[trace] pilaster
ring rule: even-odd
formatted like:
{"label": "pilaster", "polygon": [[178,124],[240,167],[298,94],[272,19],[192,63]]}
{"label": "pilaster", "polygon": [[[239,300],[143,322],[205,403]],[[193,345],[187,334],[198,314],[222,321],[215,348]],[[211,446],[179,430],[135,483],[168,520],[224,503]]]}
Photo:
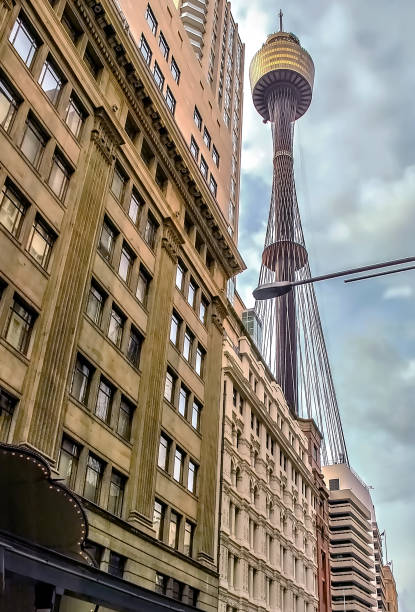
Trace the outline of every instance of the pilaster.
{"label": "pilaster", "polygon": [[156,289],[152,310],[149,316],[147,332],[148,342],[146,342],[142,357],[142,386],[139,391],[138,418],[135,422],[136,429],[132,436],[138,443],[132,454],[129,507],[129,520],[139,524],[142,529],[151,530],[154,501],[157,459],[162,411],[168,345],[178,253],[183,240],[171,219],[164,220],[161,252],[158,261],[158,266],[154,281]]}
{"label": "pilaster", "polygon": [[221,379],[223,328],[223,320],[226,314],[225,300],[218,295],[212,302],[212,325],[210,325],[207,350],[205,385],[205,403],[202,415],[202,428],[201,461],[199,475],[199,492],[197,543],[198,557],[200,561],[210,564],[215,563],[215,521],[216,487],[217,464],[219,452],[219,436],[221,401]]}
{"label": "pilaster", "polygon": [[102,217],[109,178],[116,148],[121,144],[122,140],[103,108],[97,108],[90,142],[78,172],[84,171],[84,182],[78,199],[69,213],[67,223],[63,226],[57,242],[54,263],[43,304],[43,309],[37,327],[34,347],[24,395],[27,405],[20,410],[17,437],[40,451],[52,460],[56,450],[58,433],[63,417],[63,405],[74,348],[79,330],[79,322],[83,305],[83,298],[95,252],[93,247]]}

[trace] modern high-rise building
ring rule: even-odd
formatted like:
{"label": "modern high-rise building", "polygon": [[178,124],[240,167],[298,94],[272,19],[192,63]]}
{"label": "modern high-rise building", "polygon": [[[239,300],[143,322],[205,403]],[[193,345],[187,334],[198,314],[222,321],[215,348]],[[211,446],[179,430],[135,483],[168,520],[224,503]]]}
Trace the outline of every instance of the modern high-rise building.
{"label": "modern high-rise building", "polygon": [[[216,44],[224,57],[222,96],[193,50],[176,4],[152,0],[150,4],[124,0],[3,0],[0,4],[0,413],[2,506],[0,529],[9,532],[4,538],[6,610],[22,609],[30,600],[36,609],[76,612],[98,608],[115,610],[218,609],[218,482],[221,411],[221,357],[224,319],[227,313],[226,283],[245,266],[236,248],[243,50],[229,11]],[[230,91],[230,107],[225,102],[225,92]]]}
{"label": "modern high-rise building", "polygon": [[322,467],[326,484],[330,491],[329,504],[330,552],[332,601],[333,612],[360,612],[386,609],[380,566],[382,566],[380,536],[376,523],[375,513],[369,489],[357,475],[345,463]]}

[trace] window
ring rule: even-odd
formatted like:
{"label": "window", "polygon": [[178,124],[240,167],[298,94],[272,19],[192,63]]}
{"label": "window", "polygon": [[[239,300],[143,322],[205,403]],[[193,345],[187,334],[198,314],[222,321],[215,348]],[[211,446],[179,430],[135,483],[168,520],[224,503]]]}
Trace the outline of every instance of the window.
{"label": "window", "polygon": [[157,62],[155,62],[153,72],[154,79],[157,85],[160,90],[163,90],[164,84],[164,76]]}
{"label": "window", "polygon": [[0,440],[7,442],[13,416],[17,402],[17,399],[8,393],[0,387]]}
{"label": "window", "polygon": [[0,78],[0,124],[2,128],[7,132],[10,128],[17,111],[18,105],[19,107],[20,100],[4,80]]}
{"label": "window", "polygon": [[128,284],[130,279],[131,273],[134,263],[135,257],[127,245],[124,242],[121,253],[118,273],[121,278]]}
{"label": "window", "polygon": [[77,358],[73,375],[71,389],[71,395],[81,403],[87,405],[91,380],[93,371],[91,367],[82,356],[78,355]]}
{"label": "window", "polygon": [[180,523],[180,516],[176,512],[172,510],[170,516],[169,531],[168,542],[169,546],[178,549],[178,539]]}
{"label": "window", "polygon": [[47,269],[54,241],[55,241],[55,235],[45,223],[37,216],[33,225],[29,240],[28,251],[41,266],[45,269]]}
{"label": "window", "polygon": [[80,446],[67,437],[65,435],[62,440],[59,458],[58,470],[65,485],[72,489],[74,488],[77,471],[79,455],[80,453]]}
{"label": "window", "polygon": [[176,83],[178,84],[180,79],[180,71],[176,62],[174,58],[172,58],[171,63],[171,72]]}
{"label": "window", "polygon": [[130,113],[131,112],[128,112],[125,124],[125,130],[128,136],[134,144],[140,131]]}
{"label": "window", "polygon": [[108,566],[108,573],[119,578],[123,578],[125,564],[126,562],[126,558],[110,550],[110,554]]}
{"label": "window", "polygon": [[122,397],[120,404],[119,414],[117,428],[117,433],[123,438],[129,442],[131,435],[131,430],[132,422],[134,411],[134,407],[129,401]]}
{"label": "window", "polygon": [[168,60],[169,52],[169,46],[162,32],[160,32],[159,39],[159,46],[161,50],[163,57],[167,60]]}
{"label": "window", "polygon": [[196,400],[193,401],[192,410],[192,421],[191,419],[192,426],[195,430],[199,431],[200,429],[200,417],[202,408],[198,401]]}
{"label": "window", "polygon": [[168,471],[169,463],[169,459],[170,441],[165,435],[161,434],[160,437],[159,447],[158,460],[158,466],[165,471]]}
{"label": "window", "polygon": [[115,241],[116,235],[116,231],[113,226],[109,223],[107,219],[104,219],[98,249],[105,259],[109,261],[111,260]]}
{"label": "window", "polygon": [[187,489],[191,492],[194,493],[196,492],[196,484],[197,466],[193,461],[189,460],[188,473]]}
{"label": "window", "polygon": [[153,529],[155,530],[157,539],[162,540],[163,536],[163,531],[165,511],[165,507],[162,503],[157,500],[155,500],[154,508],[153,513]]}
{"label": "window", "polygon": [[208,304],[207,300],[202,296],[199,306],[199,318],[201,322],[205,325],[207,320],[207,316]]}
{"label": "window", "polygon": [[95,563],[95,566],[99,568],[103,554],[104,548],[98,544],[89,540],[85,540],[84,549]]}
{"label": "window", "polygon": [[189,397],[189,391],[182,385],[180,389],[178,410],[181,415],[185,417],[186,417],[187,412],[187,408]]}
{"label": "window", "polygon": [[144,268],[140,265],[136,294],[137,299],[146,307],[147,304],[149,289],[151,281],[151,277]]}
{"label": "window", "polygon": [[178,345],[179,339],[179,330],[181,323],[181,319],[173,312],[171,320],[170,337],[170,341],[176,346]]}
{"label": "window", "polygon": [[95,414],[103,421],[108,424],[110,420],[111,416],[111,410],[114,392],[114,390],[105,379],[101,378],[98,390],[98,394],[95,409]]}
{"label": "window", "polygon": [[176,580],[172,580],[172,598],[176,600],[181,601],[183,598],[184,584]]}
{"label": "window", "polygon": [[48,183],[55,195],[62,201],[64,201],[69,183],[71,171],[66,163],[58,152],[56,152],[53,158],[51,170]]}
{"label": "window", "polygon": [[121,346],[124,324],[125,320],[123,316],[117,309],[113,307],[111,313],[108,331],[108,337],[117,347]]}
{"label": "window", "polygon": [[158,23],[151,8],[149,4],[148,3],[145,15],[145,17],[150,28],[153,34],[156,35],[158,24]]}
{"label": "window", "polygon": [[13,236],[17,237],[19,236],[23,220],[27,207],[20,193],[6,183],[2,190],[0,206],[0,222]]}
{"label": "window", "polygon": [[193,524],[186,520],[185,522],[184,531],[184,539],[183,550],[184,554],[191,557],[192,555],[193,542],[194,526]]}
{"label": "window", "polygon": [[215,180],[212,175],[210,175],[209,188],[214,197],[216,198],[217,192],[217,184]]}
{"label": "window", "polygon": [[194,281],[192,279],[189,284],[187,299],[187,300],[189,304],[192,308],[195,308],[196,294],[198,288]]}
{"label": "window", "polygon": [[65,121],[70,130],[77,139],[79,137],[86,114],[77,99],[72,95],[69,101],[66,113]]}
{"label": "window", "polygon": [[94,323],[99,326],[101,322],[104,302],[105,302],[106,296],[100,288],[92,280],[88,299],[86,311],[87,315],[91,318]]}
{"label": "window", "polygon": [[191,139],[190,148],[190,150],[192,155],[196,161],[198,160],[199,152],[199,148],[195,140],[192,135]]}
{"label": "window", "polygon": [[220,157],[218,152],[215,146],[213,144],[212,151],[212,158],[216,166],[219,167],[219,161]]}
{"label": "window", "polygon": [[125,478],[120,474],[114,470],[113,470],[111,474],[111,478],[110,483],[108,505],[108,511],[117,516],[121,518],[124,496],[125,482]]}
{"label": "window", "polygon": [[100,459],[89,453],[84,487],[84,496],[91,501],[98,504],[101,485],[103,470],[104,472],[104,463]]}
{"label": "window", "polygon": [[145,139],[143,139],[140,155],[147,167],[150,167],[155,157],[153,151],[151,147]]}
{"label": "window", "polygon": [[132,326],[131,326],[129,339],[126,356],[129,361],[137,368],[138,368],[140,364],[141,350],[143,342],[143,336]]}
{"label": "window", "polygon": [[196,106],[194,109],[194,121],[198,129],[201,130],[202,124],[202,118]]}
{"label": "window", "polygon": [[88,69],[94,78],[97,79],[99,75],[102,65],[95,51],[92,46],[88,42],[83,58],[85,63]]}
{"label": "window", "polygon": [[16,349],[23,354],[26,355],[28,350],[31,336],[36,316],[35,312],[22,301],[16,293],[10,310],[6,334],[6,340]]}
{"label": "window", "polygon": [[208,175],[208,166],[203,156],[201,156],[200,164],[200,168],[201,172],[205,179],[207,179]]}
{"label": "window", "polygon": [[155,177],[155,181],[158,186],[163,192],[165,191],[167,186],[168,180],[167,176],[161,165],[157,162]]}
{"label": "window", "polygon": [[176,103],[176,101],[169,87],[167,85],[165,100],[166,98],[166,103],[171,113],[174,115],[175,111]]}
{"label": "window", "polygon": [[27,119],[25,130],[21,145],[21,151],[32,165],[37,169],[39,167],[47,141],[47,137],[41,128],[37,124],[37,123],[30,118]]}
{"label": "window", "polygon": [[167,576],[161,574],[157,572],[156,571],[155,588],[155,592],[159,594],[165,595],[167,591],[167,580],[168,580]]}
{"label": "window", "polygon": [[192,353],[192,348],[194,337],[188,329],[187,328],[184,336],[183,355],[183,357],[188,361],[192,360],[191,359]]}
{"label": "window", "polygon": [[35,54],[40,45],[40,42],[33,29],[24,16],[20,14],[15,23],[12,29],[9,40],[28,68],[31,67]]}
{"label": "window", "polygon": [[199,345],[198,346],[196,352],[195,369],[196,373],[200,376],[204,375],[203,374],[203,369],[205,353],[204,349]]}
{"label": "window", "polygon": [[330,479],[329,482],[329,489],[330,491],[339,490],[339,479]]}
{"label": "window", "polygon": [[164,396],[169,402],[173,403],[174,399],[174,391],[176,378],[173,373],[168,370],[167,370],[166,374],[164,392]]}
{"label": "window", "polygon": [[73,43],[77,44],[76,43],[82,34],[83,32],[82,28],[79,26],[73,13],[66,4],[61,20],[63,26]]}
{"label": "window", "polygon": [[141,35],[140,46],[140,51],[147,65],[150,65],[152,56],[152,52],[149,45],[146,40],[143,34]]}
{"label": "window", "polygon": [[60,70],[56,66],[51,58],[48,58],[44,64],[38,81],[40,85],[52,104],[56,106],[64,81],[63,76]]}
{"label": "window", "polygon": [[185,278],[186,270],[183,263],[180,260],[177,265],[176,276],[176,287],[181,291],[183,291]]}
{"label": "window", "polygon": [[203,136],[203,140],[208,149],[210,149],[211,145],[211,137],[206,127],[204,127]]}
{"label": "window", "polygon": [[137,225],[140,217],[141,212],[144,206],[144,201],[140,194],[133,188],[130,200],[129,209],[128,214],[133,223]]}
{"label": "window", "polygon": [[173,476],[176,481],[181,483],[183,479],[183,473],[184,455],[183,451],[181,451],[177,446],[176,448],[174,458],[174,463]]}
{"label": "window", "polygon": [[111,190],[114,196],[121,202],[122,198],[127,180],[127,178],[123,172],[118,165],[115,165],[112,183],[111,186]]}
{"label": "window", "polygon": [[144,239],[147,243],[150,248],[154,249],[156,241],[156,237],[158,226],[158,224],[150,212],[149,211],[147,218],[144,233]]}

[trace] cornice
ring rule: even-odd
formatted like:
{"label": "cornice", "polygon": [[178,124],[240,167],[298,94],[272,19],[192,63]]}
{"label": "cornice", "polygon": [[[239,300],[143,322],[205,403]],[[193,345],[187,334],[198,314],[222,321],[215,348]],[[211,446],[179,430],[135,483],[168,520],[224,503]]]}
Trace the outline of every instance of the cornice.
{"label": "cornice", "polygon": [[180,247],[184,242],[184,240],[181,234],[175,225],[171,217],[164,218],[163,227],[162,246],[167,252],[170,256],[173,262],[177,263]]}
{"label": "cornice", "polygon": [[94,118],[94,126],[91,133],[91,139],[96,145],[107,162],[111,164],[114,158],[114,152],[124,141],[118,131],[114,126],[113,122],[103,107],[99,107],[95,109]]}
{"label": "cornice", "polygon": [[184,200],[204,232],[204,238],[218,258],[228,277],[232,277],[246,268],[237,248],[228,234],[225,222],[215,200],[193,166],[193,159],[173,118],[169,118],[167,108],[163,118],[155,106],[163,107],[165,103],[152,81],[144,61],[140,56],[136,45],[130,36],[128,26],[122,19],[114,5],[108,0],[73,0],[108,65],[141,123],[145,128],[152,142]]}

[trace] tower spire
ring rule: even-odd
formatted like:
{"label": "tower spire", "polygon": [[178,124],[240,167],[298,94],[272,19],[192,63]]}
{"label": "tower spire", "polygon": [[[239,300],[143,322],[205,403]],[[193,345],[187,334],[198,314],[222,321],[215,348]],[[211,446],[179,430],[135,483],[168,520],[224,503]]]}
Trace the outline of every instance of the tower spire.
{"label": "tower spire", "polygon": [[280,28],[280,32],[284,31],[283,30],[283,13],[281,9],[280,8],[279,14]]}

